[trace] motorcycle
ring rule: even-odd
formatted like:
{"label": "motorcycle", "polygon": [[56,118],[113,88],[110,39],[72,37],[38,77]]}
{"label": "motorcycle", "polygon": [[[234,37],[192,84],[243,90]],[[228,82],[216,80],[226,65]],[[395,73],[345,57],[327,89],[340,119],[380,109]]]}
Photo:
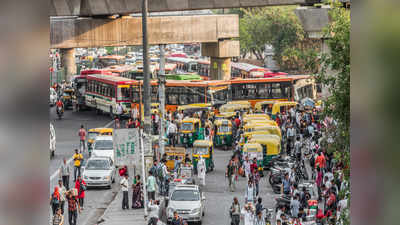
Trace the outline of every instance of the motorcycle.
{"label": "motorcycle", "polygon": [[291,200],[289,195],[283,195],[283,196],[275,198],[276,203],[275,204],[275,214],[278,210],[278,209],[282,208],[283,205],[285,208],[284,214],[285,212],[285,214],[289,214],[290,213],[289,209],[290,211],[290,202]]}
{"label": "motorcycle", "polygon": [[57,106],[56,111],[59,119],[61,120],[63,115],[64,109],[63,111],[63,107],[59,106]]}

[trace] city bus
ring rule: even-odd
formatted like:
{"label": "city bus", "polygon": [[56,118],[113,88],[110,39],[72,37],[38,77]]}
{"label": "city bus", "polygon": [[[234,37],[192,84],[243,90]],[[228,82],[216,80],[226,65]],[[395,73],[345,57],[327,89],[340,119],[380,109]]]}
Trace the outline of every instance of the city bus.
{"label": "city bus", "polygon": [[116,113],[116,106],[120,102],[124,110],[124,114],[129,114],[131,104],[130,87],[138,84],[138,81],[118,76],[112,76],[100,74],[96,75],[87,75],[87,83],[85,95],[85,103],[87,107],[95,109],[102,112],[109,113],[112,115]]}
{"label": "city bus", "polygon": [[113,55],[109,55],[107,56],[102,56],[97,58],[96,67],[101,68],[107,67],[115,65],[121,65],[125,64],[125,56]]}
{"label": "city bus", "polygon": [[250,64],[246,63],[239,63],[231,62],[231,77],[234,78],[239,77],[244,79],[249,78],[264,78],[264,74],[270,72],[267,68],[265,68]]}
{"label": "city bus", "polygon": [[[166,63],[164,69],[164,71],[166,75],[171,74],[176,74],[177,72],[177,65],[174,63]],[[159,74],[159,65],[158,63],[155,67],[155,72],[158,76]]]}
{"label": "city bus", "polygon": [[316,100],[316,90],[315,81],[311,75],[281,75],[270,78],[260,78],[244,79],[238,78],[230,81],[230,90],[229,95],[232,101],[245,100],[249,101],[252,105],[253,108],[257,102],[270,100],[281,101],[299,101],[307,97]]}
{"label": "city bus", "polygon": [[198,60],[197,63],[197,73],[201,76],[202,76],[204,80],[208,80],[209,79],[210,67],[210,61],[202,60]]}
{"label": "city bus", "polygon": [[101,70],[104,70],[113,73],[117,74],[122,77],[128,77],[130,72],[136,67],[132,65],[114,65],[112,66],[106,67]]}
{"label": "city bus", "polygon": [[173,63],[177,65],[177,72],[180,73],[196,73],[197,71],[197,61],[193,59],[180,57],[169,57],[165,60],[169,63]]}

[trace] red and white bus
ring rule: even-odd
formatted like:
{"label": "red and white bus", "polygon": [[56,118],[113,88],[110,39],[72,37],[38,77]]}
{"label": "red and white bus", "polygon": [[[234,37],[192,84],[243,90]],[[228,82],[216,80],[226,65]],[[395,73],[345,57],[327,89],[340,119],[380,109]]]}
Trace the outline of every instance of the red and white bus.
{"label": "red and white bus", "polygon": [[246,79],[247,78],[264,78],[264,74],[270,72],[267,68],[261,67],[254,65],[246,63],[239,63],[231,62],[231,74],[232,78],[238,77]]}
{"label": "red and white bus", "polygon": [[138,85],[138,81],[133,80],[128,78],[117,76],[112,76],[99,74],[97,75],[87,75],[87,83],[85,95],[85,102],[87,107],[93,108],[100,111],[112,114],[116,114],[116,106],[120,102],[124,110],[124,114],[128,115],[131,107],[130,87],[134,85]]}

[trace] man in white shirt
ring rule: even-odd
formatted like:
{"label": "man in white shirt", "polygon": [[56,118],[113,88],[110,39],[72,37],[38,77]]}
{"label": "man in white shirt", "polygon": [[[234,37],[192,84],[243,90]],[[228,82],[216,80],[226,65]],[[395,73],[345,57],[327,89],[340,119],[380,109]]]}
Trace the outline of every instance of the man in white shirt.
{"label": "man in white shirt", "polygon": [[174,122],[175,121],[171,121],[168,127],[167,131],[170,145],[173,145],[171,146],[175,147],[175,136],[177,131],[177,127]]}
{"label": "man in white shirt", "polygon": [[157,225],[157,223],[159,219],[159,202],[156,200],[150,200],[150,202],[148,204],[149,217],[150,219],[148,224],[153,225]]}
{"label": "man in white shirt", "polygon": [[61,208],[61,213],[64,214],[64,206],[66,199],[66,192],[67,192],[66,188],[63,184],[63,181],[61,180],[58,181],[58,185],[60,196],[60,203],[59,207]]}
{"label": "man in white shirt", "polygon": [[184,116],[183,111],[182,109],[177,115],[178,121],[181,122]]}
{"label": "man in white shirt", "polygon": [[248,180],[251,172],[251,161],[250,163],[249,159],[248,156],[245,157],[245,161],[243,163],[243,168],[245,172],[246,177]]}
{"label": "man in white shirt", "polygon": [[128,178],[128,174],[125,174],[125,175],[122,179],[120,183],[122,192],[123,192],[122,208],[123,210],[125,209],[129,209],[128,191],[128,184],[129,186]]}
{"label": "man in white shirt", "polygon": [[117,107],[116,108],[116,112],[119,120],[121,120],[121,117],[123,113],[123,108],[121,104],[122,103],[118,103]]}

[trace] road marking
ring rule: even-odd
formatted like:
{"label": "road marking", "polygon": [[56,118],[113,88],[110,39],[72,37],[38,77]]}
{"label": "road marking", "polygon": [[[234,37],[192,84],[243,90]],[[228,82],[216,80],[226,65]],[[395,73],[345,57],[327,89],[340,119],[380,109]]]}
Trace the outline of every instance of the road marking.
{"label": "road marking", "polygon": [[[50,177],[50,181],[51,181],[57,177],[58,177],[59,173],[60,166]],[[106,128],[110,126],[113,122],[113,120],[111,120],[111,121],[107,123],[104,127],[106,127]],[[73,158],[71,156],[71,158],[67,160],[66,164],[68,165],[72,162]]]}

